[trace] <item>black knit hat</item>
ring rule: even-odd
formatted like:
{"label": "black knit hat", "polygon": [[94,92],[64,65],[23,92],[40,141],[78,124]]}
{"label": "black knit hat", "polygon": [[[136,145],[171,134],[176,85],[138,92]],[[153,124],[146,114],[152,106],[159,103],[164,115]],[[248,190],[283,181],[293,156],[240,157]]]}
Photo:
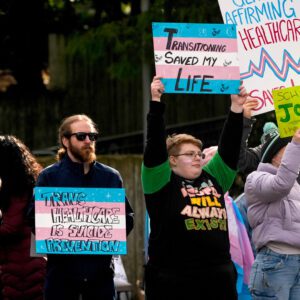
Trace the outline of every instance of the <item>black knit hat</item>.
{"label": "black knit hat", "polygon": [[266,163],[271,163],[273,157],[284,147],[291,141],[292,137],[280,138],[280,136],[278,135],[276,135],[268,142],[263,145],[261,155],[261,162]]}

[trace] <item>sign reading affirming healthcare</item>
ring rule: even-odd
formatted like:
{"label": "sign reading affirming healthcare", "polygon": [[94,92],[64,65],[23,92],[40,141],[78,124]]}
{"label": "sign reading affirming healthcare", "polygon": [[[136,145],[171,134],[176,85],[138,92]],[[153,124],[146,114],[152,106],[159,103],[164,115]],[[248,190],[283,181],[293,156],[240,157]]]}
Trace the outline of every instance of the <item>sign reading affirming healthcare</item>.
{"label": "sign reading affirming healthcare", "polygon": [[85,188],[39,187],[34,188],[35,197],[36,247],[36,253],[59,254],[127,254],[126,235],[125,193],[123,188]]}
{"label": "sign reading affirming healthcare", "polygon": [[223,18],[225,24],[237,24],[239,57],[241,73],[241,79],[250,96],[258,99],[259,103],[254,114],[259,114],[274,110],[272,91],[275,90],[300,85],[300,60],[299,56],[300,50],[300,0],[218,0]]}
{"label": "sign reading affirming healthcare", "polygon": [[165,87],[165,93],[220,94],[238,94],[240,83],[240,74],[237,50],[236,25],[212,24],[178,23],[152,23],[155,64],[156,70],[156,75],[161,77]]}
{"label": "sign reading affirming healthcare", "polygon": [[273,91],[273,96],[276,115],[280,135],[283,139],[284,137],[293,136],[297,129],[300,128],[300,86],[292,87]]}

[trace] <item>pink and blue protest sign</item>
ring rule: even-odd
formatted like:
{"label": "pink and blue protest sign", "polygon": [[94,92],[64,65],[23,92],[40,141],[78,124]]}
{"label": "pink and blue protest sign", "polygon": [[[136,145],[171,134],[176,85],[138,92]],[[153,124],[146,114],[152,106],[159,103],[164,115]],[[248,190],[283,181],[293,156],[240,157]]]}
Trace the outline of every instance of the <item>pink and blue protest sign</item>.
{"label": "pink and blue protest sign", "polygon": [[125,197],[125,190],[121,188],[73,188],[51,187],[36,187],[34,191],[35,195],[36,246],[36,253],[59,254],[107,254],[118,255],[127,253],[126,234]]}
{"label": "pink and blue protest sign", "polygon": [[219,24],[174,23],[161,23],[153,22],[152,26],[156,75],[161,77],[164,84],[166,93],[219,94],[238,94],[240,83],[240,74],[237,50],[237,37],[235,25]]}

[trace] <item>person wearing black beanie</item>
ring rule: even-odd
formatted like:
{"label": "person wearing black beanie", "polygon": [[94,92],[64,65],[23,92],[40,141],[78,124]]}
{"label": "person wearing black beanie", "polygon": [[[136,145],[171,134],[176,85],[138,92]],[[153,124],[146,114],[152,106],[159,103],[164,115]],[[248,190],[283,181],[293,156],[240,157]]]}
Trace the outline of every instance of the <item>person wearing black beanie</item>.
{"label": "person wearing black beanie", "polygon": [[270,163],[272,162],[272,158],[284,147],[293,139],[290,137],[282,138],[278,135],[276,135],[269,141],[263,145],[261,152],[261,162],[266,163]]}

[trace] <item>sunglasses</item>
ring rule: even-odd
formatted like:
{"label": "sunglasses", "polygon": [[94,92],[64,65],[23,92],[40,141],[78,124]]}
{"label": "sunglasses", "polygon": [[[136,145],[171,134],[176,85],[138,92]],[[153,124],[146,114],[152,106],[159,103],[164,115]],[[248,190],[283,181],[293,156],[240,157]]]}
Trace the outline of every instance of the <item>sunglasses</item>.
{"label": "sunglasses", "polygon": [[99,134],[95,132],[88,133],[84,132],[75,132],[77,133],[73,133],[65,136],[68,138],[69,138],[74,135],[78,141],[84,141],[88,135],[90,141],[96,141],[98,137]]}

